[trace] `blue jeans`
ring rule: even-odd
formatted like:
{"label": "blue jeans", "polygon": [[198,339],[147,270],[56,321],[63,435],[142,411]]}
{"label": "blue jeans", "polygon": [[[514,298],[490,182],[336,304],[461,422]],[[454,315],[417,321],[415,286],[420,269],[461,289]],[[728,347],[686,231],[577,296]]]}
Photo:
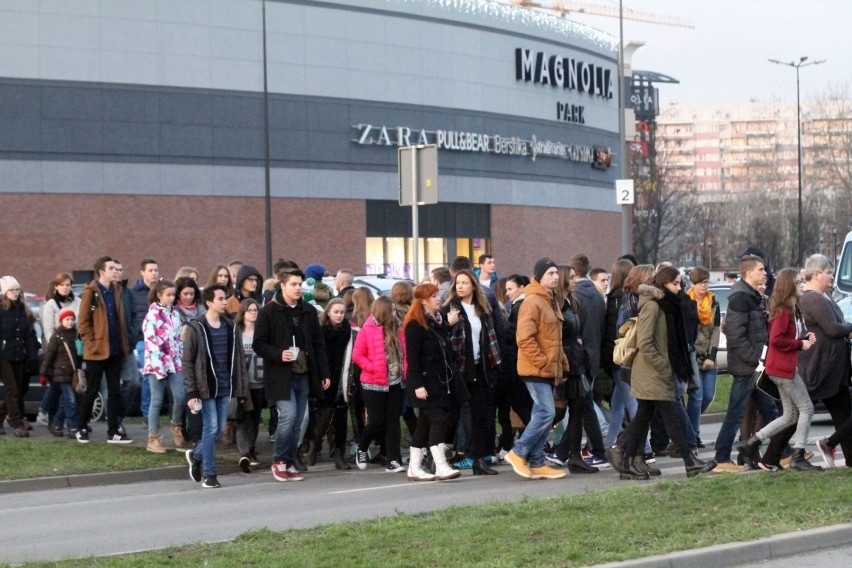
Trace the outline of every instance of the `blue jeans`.
{"label": "blue jeans", "polygon": [[215,458],[215,446],[218,437],[226,428],[228,404],[230,397],[229,393],[221,394],[214,399],[202,399],[202,441],[197,445],[192,454],[194,459],[202,461],[204,476],[216,475]]}
{"label": "blue jeans", "polygon": [[291,380],[291,388],[290,399],[274,401],[278,414],[278,421],[272,461],[284,461],[291,466],[295,461],[298,449],[300,433],[307,407],[309,391],[309,376],[293,374]]}
{"label": "blue jeans", "polygon": [[[141,392],[140,409],[143,416],[148,417],[151,398],[150,382],[142,380],[141,383]],[[136,345],[136,353],[137,377],[141,377],[141,370],[144,363],[144,341],[139,341]]]}
{"label": "blue jeans", "polygon": [[733,376],[728,408],[715,444],[716,452],[714,460],[718,463],[731,461],[731,453],[733,444],[745,414],[747,402],[754,395],[756,404],[765,424],[771,423],[778,415],[777,408],[771,399],[760,391],[756,391],[751,379],[751,375],[744,376]]}
{"label": "blue jeans", "polygon": [[77,405],[76,400],[77,396],[73,389],[71,383],[52,383],[61,394],[57,411],[53,419],[54,427],[61,428],[64,422],[68,430],[73,430],[78,428],[78,422]]}
{"label": "blue jeans", "polygon": [[716,392],[717,374],[719,373],[715,367],[709,370],[700,370],[699,373],[702,393],[701,408],[701,413],[703,414],[714,400]]}
{"label": "blue jeans", "polygon": [[611,401],[611,410],[609,428],[605,442],[607,448],[614,446],[618,435],[621,430],[621,426],[626,414],[628,419],[632,420],[635,416],[637,408],[637,402],[630,392],[630,385],[622,380],[621,375],[620,368],[615,368],[613,373],[614,389]]}
{"label": "blue jeans", "polygon": [[170,416],[172,423],[179,425],[183,423],[183,419],[186,400],[186,396],[182,372],[168,374],[165,378],[159,379],[153,374],[146,375],[146,381],[150,386],[151,397],[148,422],[148,435],[154,435],[159,434],[159,420],[161,408],[163,403],[166,384],[168,384],[171,396],[172,407]]}
{"label": "blue jeans", "polygon": [[530,420],[523,431],[522,435],[514,443],[514,448],[515,453],[529,462],[530,467],[540,467],[545,465],[544,447],[549,435],[555,415],[553,384],[524,381],[524,383],[533,401]]}

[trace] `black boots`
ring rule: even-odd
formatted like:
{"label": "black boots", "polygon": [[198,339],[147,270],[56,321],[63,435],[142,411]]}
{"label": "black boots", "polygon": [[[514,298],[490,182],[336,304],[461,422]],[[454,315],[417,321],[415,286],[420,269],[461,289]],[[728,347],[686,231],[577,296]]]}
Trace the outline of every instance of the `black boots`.
{"label": "black boots", "polygon": [[745,465],[746,465],[751,469],[758,469],[759,467],[760,456],[759,449],[762,442],[756,435],[752,435],[747,441],[741,441],[736,444],[735,447],[743,459]]}
{"label": "black boots", "polygon": [[649,474],[645,471],[639,469],[636,464],[633,458],[625,456],[622,461],[621,466],[622,471],[620,474],[620,480],[649,480]]}
{"label": "black boots", "polygon": [[692,454],[691,452],[687,451],[683,457],[684,462],[687,474],[687,477],[692,477],[711,470],[714,465],[714,462],[705,462]]}
{"label": "black boots", "polygon": [[812,465],[805,457],[805,450],[800,448],[798,449],[794,449],[791,462],[789,469],[799,471],[821,471],[823,467]]}
{"label": "black boots", "polygon": [[499,473],[492,468],[483,458],[473,459],[472,471],[473,475],[496,475]]}
{"label": "black boots", "polygon": [[623,461],[624,451],[622,447],[618,445],[611,446],[613,447],[605,449],[605,455],[607,459],[614,469],[619,473],[623,473],[622,465]]}
{"label": "black boots", "polygon": [[588,464],[583,460],[580,452],[571,452],[566,462],[566,466],[569,472],[573,474],[592,474],[599,473],[599,469]]}
{"label": "black boots", "polygon": [[336,469],[341,470],[350,470],[351,468],[350,464],[346,462],[343,456],[343,452],[340,448],[335,448],[332,453],[332,455]]}
{"label": "black boots", "polygon": [[650,476],[661,476],[661,470],[651,466],[644,461],[644,456],[635,456],[633,459],[633,463],[639,471],[644,471]]}

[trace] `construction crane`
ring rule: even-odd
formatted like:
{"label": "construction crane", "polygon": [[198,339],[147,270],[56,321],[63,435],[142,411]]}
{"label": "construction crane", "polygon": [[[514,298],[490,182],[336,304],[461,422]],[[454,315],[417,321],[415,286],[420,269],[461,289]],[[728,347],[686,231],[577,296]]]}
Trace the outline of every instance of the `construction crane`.
{"label": "construction crane", "polygon": [[526,0],[511,0],[511,4],[523,7],[550,10],[564,17],[572,12],[590,15],[617,18],[621,15],[624,19],[645,22],[654,24],[690,28],[695,28],[694,24],[689,20],[682,18],[660,15],[647,12],[642,12],[624,8],[622,15],[618,7],[609,7],[591,3],[562,0],[551,0],[548,6],[538,2]]}

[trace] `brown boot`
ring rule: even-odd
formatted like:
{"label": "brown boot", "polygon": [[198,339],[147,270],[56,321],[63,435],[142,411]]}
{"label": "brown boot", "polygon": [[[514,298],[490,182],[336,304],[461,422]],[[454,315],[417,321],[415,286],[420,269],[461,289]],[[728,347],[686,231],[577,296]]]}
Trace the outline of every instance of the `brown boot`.
{"label": "brown boot", "polygon": [[185,444],[185,438],[181,426],[171,422],[170,426],[174,444],[176,448],[182,448]]}
{"label": "brown boot", "polygon": [[149,435],[148,438],[147,451],[154,453],[160,453],[158,454],[166,453],[166,448],[162,444],[161,435],[157,434],[158,435]]}

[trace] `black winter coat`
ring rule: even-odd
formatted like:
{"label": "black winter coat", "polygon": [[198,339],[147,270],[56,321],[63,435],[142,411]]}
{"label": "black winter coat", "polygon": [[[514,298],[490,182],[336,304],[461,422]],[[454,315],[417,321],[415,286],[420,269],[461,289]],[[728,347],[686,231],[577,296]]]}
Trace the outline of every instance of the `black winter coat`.
{"label": "black winter coat", "polygon": [[347,347],[352,338],[351,325],[345,319],[341,326],[336,328],[330,325],[322,326],[330,375],[331,385],[317,401],[320,406],[333,408],[340,405],[345,406],[341,385]]}
{"label": "black winter coat", "polygon": [[29,368],[32,372],[37,372],[37,363],[39,344],[34,330],[33,319],[21,300],[11,303],[9,309],[0,308],[0,359],[15,362],[26,361]]}
{"label": "black winter coat", "polygon": [[[71,330],[60,327],[55,329],[48,343],[41,366],[40,374],[47,376],[55,383],[71,383],[76,370],[82,364],[76,352],[76,341],[77,331],[75,327]],[[69,346],[67,350],[63,344]],[[69,359],[69,349],[71,354]]]}
{"label": "black winter coat", "polygon": [[601,353],[601,367],[611,376],[616,367],[613,363],[614,342],[617,337],[618,331],[617,320],[623,297],[623,288],[619,288],[611,291],[607,294],[605,325]]}
{"label": "black winter coat", "polygon": [[[417,408],[444,408],[450,410],[470,396],[457,368],[448,330],[428,319],[429,328],[424,328],[416,322],[409,322],[404,331],[405,341],[404,345],[406,376],[406,395],[409,406]],[[416,397],[413,391],[422,387],[426,388],[428,397],[425,401]]]}
{"label": "black winter coat", "polygon": [[743,280],[739,280],[730,288],[728,308],[725,317],[725,330],[728,354],[728,371],[735,376],[750,376],[757,367],[762,351],[768,340],[768,330],[765,315],[761,308],[762,298],[758,291]]}
{"label": "black winter coat", "polygon": [[[293,363],[282,361],[283,352],[291,347],[296,335],[298,347],[306,354],[309,370],[311,396],[317,398],[323,396],[322,380],[330,378],[330,374],[322,329],[320,325],[316,308],[300,300],[294,309],[286,306],[280,288],[276,292],[272,302],[260,309],[257,319],[252,347],[255,352],[264,359],[264,381],[266,398],[270,403],[280,400],[290,400]],[[293,325],[298,319],[298,331]]]}

